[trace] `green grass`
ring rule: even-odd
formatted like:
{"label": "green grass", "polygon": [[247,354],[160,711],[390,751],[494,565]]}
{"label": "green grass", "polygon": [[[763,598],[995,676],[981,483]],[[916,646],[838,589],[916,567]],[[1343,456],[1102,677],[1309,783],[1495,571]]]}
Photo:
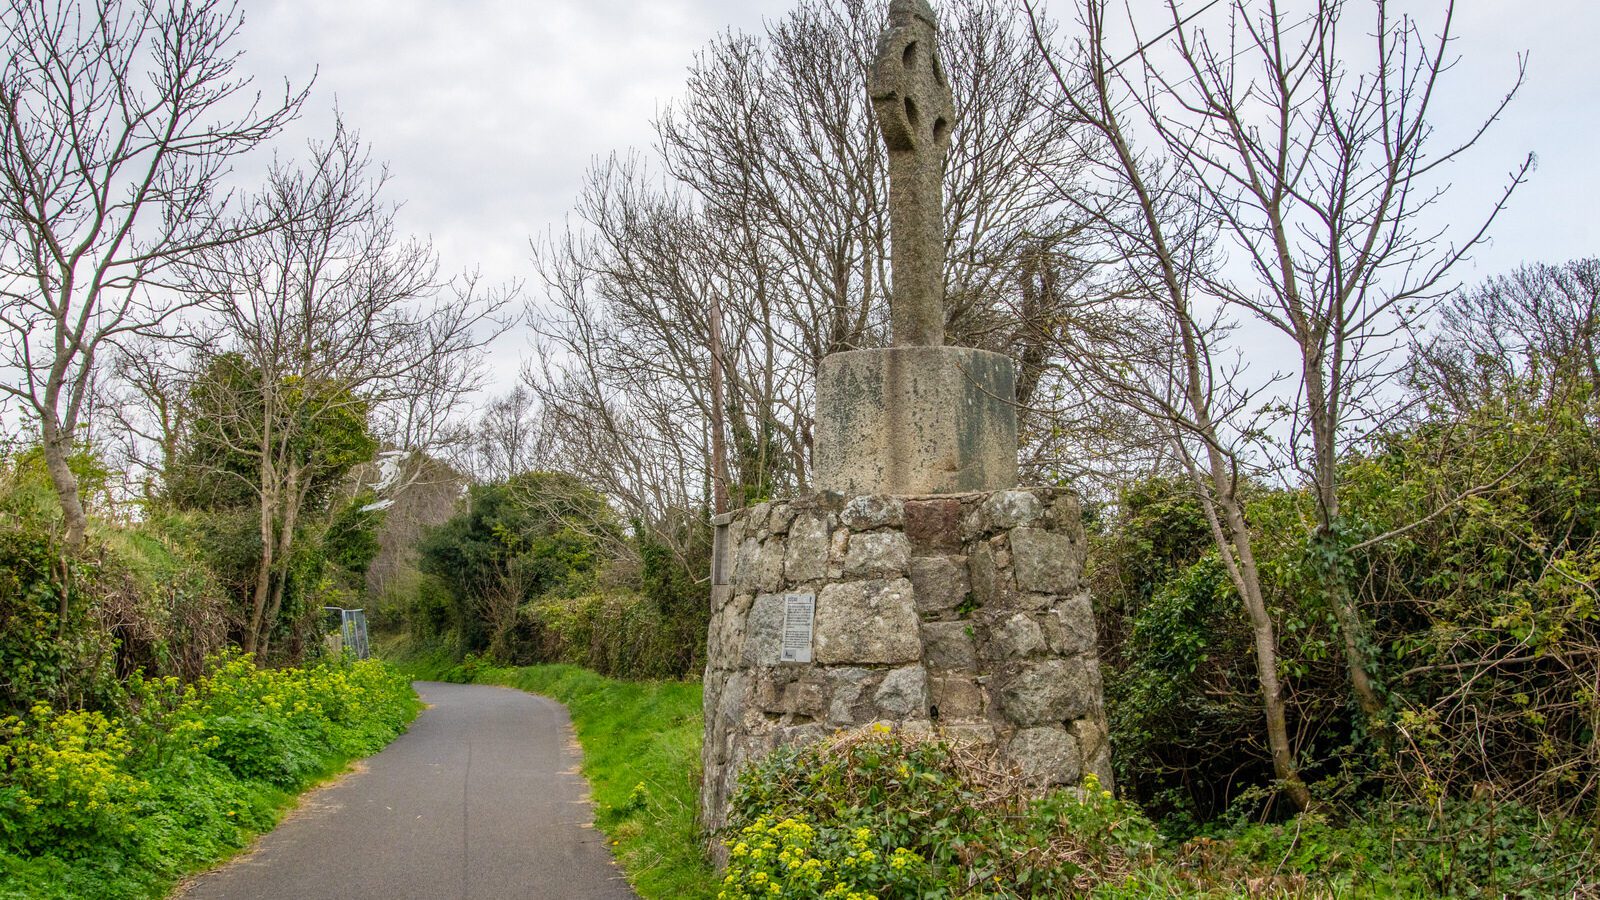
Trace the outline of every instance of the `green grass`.
{"label": "green grass", "polygon": [[572,665],[505,667],[452,664],[446,652],[424,651],[399,660],[400,668],[415,678],[502,685],[549,697],[567,705],[584,755],[582,770],[593,790],[597,822],[633,887],[644,898],[712,898],[717,878],[703,852],[695,820],[702,731],[702,686],[697,682],[614,680]]}
{"label": "green grass", "polygon": [[[53,853],[26,856],[0,849],[0,900],[100,900],[104,898],[165,898],[186,877],[218,867],[250,847],[255,838],[272,830],[298,803],[302,795],[342,776],[359,756],[330,757],[297,791],[287,791],[260,783],[240,783],[210,768],[189,772],[190,779],[181,789],[171,784],[158,785],[154,799],[170,808],[136,855],[118,847],[94,848],[65,857]],[[217,816],[232,813],[231,819],[219,821]]]}

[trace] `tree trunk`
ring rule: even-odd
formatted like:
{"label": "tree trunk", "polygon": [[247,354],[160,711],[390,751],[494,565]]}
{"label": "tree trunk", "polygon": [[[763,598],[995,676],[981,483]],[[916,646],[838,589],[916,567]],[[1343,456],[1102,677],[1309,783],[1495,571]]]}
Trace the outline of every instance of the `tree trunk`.
{"label": "tree trunk", "polygon": [[260,499],[259,531],[261,543],[261,556],[258,563],[257,576],[252,598],[252,612],[244,638],[244,652],[259,657],[261,650],[260,646],[274,565],[275,536],[274,523],[277,504],[276,491],[264,487]]}
{"label": "tree trunk", "polygon": [[[68,463],[70,448],[70,435],[64,435],[52,416],[41,417],[44,424],[42,449],[48,471],[63,513],[65,528],[65,541],[69,554],[75,554],[82,550],[86,542],[87,515],[81,500],[78,482]],[[71,568],[63,558],[60,562],[61,574],[58,587],[57,630],[58,637],[65,637],[68,629],[72,593]]]}
{"label": "tree trunk", "polygon": [[1296,767],[1286,725],[1286,712],[1276,668],[1279,655],[1274,624],[1265,602],[1248,526],[1225,462],[1212,446],[1208,452],[1210,465],[1209,489],[1200,474],[1191,465],[1191,475],[1200,491],[1203,508],[1224,565],[1243,602],[1251,627],[1253,645],[1274,773],[1287,795],[1299,810],[1309,809],[1313,800]]}
{"label": "tree trunk", "polygon": [[71,448],[71,434],[64,434],[51,415],[41,416],[43,441],[41,446],[46,466],[63,513],[67,548],[74,552],[81,550],[86,542],[87,516],[79,491],[79,483],[69,464]]}
{"label": "tree trunk", "polygon": [[1319,357],[1309,357],[1304,360],[1307,403],[1310,412],[1313,443],[1313,478],[1316,500],[1317,529],[1314,536],[1325,597],[1333,611],[1338,625],[1352,689],[1362,714],[1370,725],[1378,721],[1384,707],[1373,681],[1373,663],[1365,647],[1366,627],[1355,601],[1341,557],[1343,552],[1336,532],[1340,511],[1337,491],[1336,408],[1337,398],[1329,396]]}
{"label": "tree trunk", "polygon": [[271,632],[271,625],[275,623],[281,608],[286,582],[286,572],[277,572],[272,580],[269,603],[267,609],[263,632],[258,643],[256,654],[258,665],[265,665],[270,648]]}
{"label": "tree trunk", "polygon": [[257,650],[258,663],[265,664],[270,645],[271,628],[280,613],[289,573],[295,530],[298,523],[298,514],[304,502],[308,485],[302,483],[302,473],[297,463],[291,461],[288,466],[284,489],[281,495],[284,499],[278,520],[277,546],[275,551],[270,590],[270,597]]}
{"label": "tree trunk", "polygon": [[1352,689],[1362,713],[1370,726],[1379,724],[1384,705],[1379,697],[1372,676],[1371,659],[1364,644],[1367,634],[1366,626],[1356,605],[1344,567],[1338,558],[1342,551],[1336,534],[1327,526],[1320,526],[1313,540],[1319,543],[1325,596],[1333,610],[1340,632]]}
{"label": "tree trunk", "polygon": [[1229,491],[1222,504],[1232,545],[1236,552],[1244,603],[1251,624],[1252,636],[1275,776],[1298,809],[1307,810],[1311,804],[1310,794],[1295,765],[1287,731],[1285,706],[1276,667],[1279,656],[1274,625],[1266,606],[1246,522],[1237,500]]}

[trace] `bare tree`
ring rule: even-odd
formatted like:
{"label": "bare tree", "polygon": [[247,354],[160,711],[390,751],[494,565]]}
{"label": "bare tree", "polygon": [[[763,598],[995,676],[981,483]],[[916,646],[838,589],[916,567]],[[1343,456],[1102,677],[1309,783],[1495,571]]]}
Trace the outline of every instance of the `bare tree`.
{"label": "bare tree", "polygon": [[145,501],[155,500],[163,485],[170,483],[181,449],[186,427],[188,381],[182,367],[174,364],[173,348],[169,342],[157,339],[140,339],[121,343],[113,357],[112,370],[114,377],[106,390],[113,395],[100,406],[114,425],[123,467],[132,481],[141,481],[140,494]]}
{"label": "bare tree", "polygon": [[[1379,419],[1395,395],[1388,380],[1407,331],[1449,287],[1449,272],[1477,243],[1529,166],[1525,161],[1484,218],[1461,242],[1450,243],[1424,219],[1444,189],[1437,169],[1470,148],[1510,101],[1509,93],[1463,142],[1437,147],[1429,117],[1436,83],[1448,66],[1450,3],[1438,37],[1425,39],[1416,20],[1390,17],[1386,3],[1375,0],[1368,20],[1356,21],[1342,0],[1321,0],[1292,14],[1273,0],[1214,1],[1188,14],[1169,0],[1159,34],[1144,42],[1131,4],[1122,7],[1133,28],[1134,50],[1118,60],[1107,48],[1107,1],[1086,0],[1079,6],[1088,34],[1069,71],[1056,65],[1057,115],[1090,123],[1102,144],[1102,192],[1069,199],[1093,213],[1126,258],[1134,296],[1151,298],[1159,312],[1153,328],[1113,324],[1132,341],[1079,347],[1095,376],[1172,436],[1176,454],[1194,479],[1221,555],[1251,619],[1275,768],[1291,797],[1303,807],[1310,798],[1293,770],[1276,670],[1276,637],[1261,589],[1238,491],[1253,441],[1267,433],[1259,416],[1271,382],[1250,387],[1226,361],[1221,326],[1232,313],[1268,324],[1288,339],[1299,361],[1292,397],[1265,406],[1286,411],[1288,461],[1315,498],[1313,542],[1324,562],[1324,590],[1338,621],[1353,690],[1370,722],[1382,711],[1362,621],[1346,581],[1338,497],[1338,466],[1352,432]],[[1035,25],[1036,44],[1051,59],[1047,27]],[[1161,370],[1163,353],[1171,355],[1170,379],[1141,374]],[[1356,33],[1371,42],[1359,51],[1340,42]],[[1149,136],[1153,150],[1138,150],[1133,135]],[[1155,347],[1155,355],[1130,351],[1129,345]]]}
{"label": "bare tree", "polygon": [[[273,221],[288,223],[243,240],[210,248],[184,269],[188,290],[213,302],[222,319],[200,359],[243,369],[242,393],[215,377],[194,393],[192,419],[209,424],[208,437],[224,444],[231,458],[249,460],[248,466],[218,470],[240,480],[257,494],[261,551],[244,634],[244,649],[263,657],[283,598],[292,541],[324,467],[363,462],[340,457],[351,450],[317,445],[319,431],[348,418],[364,429],[384,420],[383,411],[422,403],[432,409],[449,408],[477,384],[463,363],[496,333],[491,318],[505,298],[474,296],[472,282],[453,285],[440,277],[437,257],[430,244],[396,234],[393,208],[379,198],[388,173],[373,169],[358,136],[339,124],[331,141],[311,145],[311,159],[302,169],[276,164],[259,205]],[[405,422],[415,418],[396,410],[387,420]]]}
{"label": "bare tree", "polygon": [[[686,96],[657,120],[657,165],[636,157],[610,160],[594,169],[577,206],[575,227],[540,242],[535,251],[549,302],[533,312],[542,355],[531,377],[560,467],[578,473],[645,523],[677,523],[710,505],[720,486],[732,507],[806,486],[810,475],[812,392],[817,365],[828,353],[883,344],[887,336],[888,235],[884,152],[864,87],[884,9],[878,3],[808,0],[759,35],[730,34],[717,39],[695,60]],[[1024,302],[1024,256],[1060,263],[1079,234],[1080,220],[1053,200],[1052,183],[1070,183],[1080,162],[1063,133],[1069,125],[1037,116],[1037,92],[1048,73],[1031,49],[1024,20],[1002,1],[962,0],[941,6],[943,48],[960,114],[946,175],[948,328],[953,342],[1009,351],[1024,361],[1024,384],[1035,384],[1045,361],[1027,346],[1039,329],[1017,327],[1020,312],[1044,319],[1060,315],[1071,291],[1040,291]]]}
{"label": "bare tree", "polygon": [[1593,388],[1600,387],[1600,258],[1591,257],[1557,265],[1529,264],[1453,296],[1444,307],[1432,339],[1419,350],[1424,363],[1414,372],[1427,396],[1444,400],[1460,413],[1473,408],[1515,379],[1542,378],[1551,388],[1565,376]]}
{"label": "bare tree", "polygon": [[82,546],[88,517],[68,461],[104,352],[130,335],[157,333],[197,300],[194,296],[165,289],[171,264],[206,248],[234,241],[248,233],[225,218],[229,195],[218,188],[231,159],[275,135],[297,114],[306,94],[286,87],[283,98],[266,102],[236,70],[239,54],[232,46],[243,19],[236,4],[225,0],[86,0],[82,2],[10,1],[0,11],[7,61],[0,77],[0,362],[16,381],[0,384],[37,422],[45,460],[64,514],[68,546]]}
{"label": "bare tree", "polygon": [[391,502],[383,509],[383,520],[377,532],[379,551],[367,570],[367,588],[369,597],[381,603],[394,585],[404,585],[404,573],[417,570],[418,546],[428,530],[444,523],[458,510],[470,479],[446,463],[426,453],[412,453],[391,462],[397,469],[392,480],[380,493]]}
{"label": "bare tree", "polygon": [[1226,333],[1214,316],[1207,318],[1196,307],[1205,299],[1204,278],[1216,264],[1214,225],[1199,212],[1193,187],[1177,165],[1135,146],[1123,107],[1127,89],[1106,46],[1106,3],[1089,1],[1084,7],[1085,40],[1068,65],[1058,62],[1046,39],[1048,25],[1032,11],[1037,46],[1050,61],[1059,93],[1057,114],[1088,125],[1082,135],[1088,155],[1099,161],[1069,199],[1095,220],[1119,268],[1106,278],[1102,299],[1077,310],[1072,326],[1059,331],[1055,354],[1071,378],[1115,406],[1136,411],[1149,425],[1126,432],[1125,437],[1142,436],[1156,452],[1177,463],[1193,485],[1227,576],[1241,599],[1250,625],[1273,771],[1291,800],[1302,809],[1310,805],[1310,794],[1298,772],[1278,670],[1279,647],[1275,624],[1269,611],[1241,493],[1251,469],[1240,416],[1252,398],[1215,349]]}
{"label": "bare tree", "polygon": [[1338,621],[1353,691],[1364,714],[1374,722],[1383,708],[1365,626],[1348,583],[1338,485],[1342,453],[1354,435],[1388,414],[1395,392],[1385,390],[1408,330],[1452,288],[1451,271],[1483,239],[1491,223],[1532,167],[1531,155],[1521,163],[1483,217],[1459,240],[1425,218],[1448,186],[1439,171],[1470,149],[1510,103],[1522,76],[1471,133],[1451,145],[1437,142],[1431,117],[1437,82],[1448,68],[1454,1],[1445,0],[1437,35],[1427,37],[1417,19],[1391,15],[1385,0],[1371,2],[1369,16],[1352,15],[1346,0],[1317,0],[1307,13],[1253,0],[1231,0],[1226,20],[1208,29],[1183,18],[1175,0],[1169,0],[1170,40],[1179,62],[1164,67],[1151,52],[1141,55],[1146,80],[1136,98],[1177,166],[1197,187],[1201,211],[1219,222],[1233,261],[1248,267],[1248,277],[1225,272],[1204,273],[1207,288],[1223,301],[1289,338],[1299,357],[1298,398],[1290,405],[1288,449],[1315,497],[1315,542],[1325,565],[1324,591]]}
{"label": "bare tree", "polygon": [[[723,238],[692,210],[685,196],[657,193],[630,163],[618,162],[598,172],[578,211],[593,229],[589,235],[569,233],[539,248],[538,261],[549,301],[533,325],[541,335],[539,367],[527,373],[541,405],[541,456],[552,466],[574,473],[608,496],[655,534],[680,534],[684,515],[711,497],[711,405],[707,388],[710,358],[705,298],[715,292],[730,293],[737,273],[722,265]],[[771,429],[773,404],[757,407],[752,397],[774,398],[785,392],[776,358],[750,349],[751,330],[740,330],[737,342],[727,342],[729,419],[740,418],[736,430],[760,443]],[[742,502],[746,483],[769,479],[773,470],[792,470],[793,458],[773,459],[767,439],[768,458],[735,455],[731,479]],[[687,564],[689,548],[680,540],[670,542]],[[748,368],[731,365],[734,359],[749,360]]]}
{"label": "bare tree", "polygon": [[491,482],[504,482],[516,475],[533,470],[537,464],[538,423],[536,397],[525,384],[519,383],[506,393],[490,399],[472,427],[471,446],[473,469],[481,479]]}

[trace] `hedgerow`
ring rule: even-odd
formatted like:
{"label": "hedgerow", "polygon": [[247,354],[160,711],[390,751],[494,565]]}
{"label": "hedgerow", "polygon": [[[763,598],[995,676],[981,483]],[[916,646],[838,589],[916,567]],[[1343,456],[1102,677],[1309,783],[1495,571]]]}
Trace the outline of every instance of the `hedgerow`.
{"label": "hedgerow", "polygon": [[349,759],[376,751],[400,732],[419,707],[407,680],[383,663],[332,661],[306,668],[259,669],[246,657],[232,652],[214,658],[207,674],[188,684],[173,677],[129,679],[125,712],[113,715],[91,710],[55,710],[41,702],[24,715],[0,718],[0,897],[161,897],[180,876],[245,845],[254,834],[269,829],[292,794],[343,766]]}
{"label": "hedgerow", "polygon": [[719,837],[728,854],[718,896],[723,900],[866,900],[870,898],[1192,898],[1591,897],[1600,867],[1593,830],[1575,821],[1552,818],[1513,803],[1478,800],[1427,806],[1375,801],[1358,808],[1324,807],[1281,823],[1238,820],[1191,839],[1165,837],[1140,811],[1089,776],[1082,785],[1045,791],[1031,789],[992,750],[899,733],[881,725],[808,747],[780,749],[747,768],[731,802],[729,825]]}

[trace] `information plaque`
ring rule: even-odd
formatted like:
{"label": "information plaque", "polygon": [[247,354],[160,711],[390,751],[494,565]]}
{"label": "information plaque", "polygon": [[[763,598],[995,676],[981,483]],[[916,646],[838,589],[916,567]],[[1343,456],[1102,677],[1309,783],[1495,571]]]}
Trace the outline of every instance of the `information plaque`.
{"label": "information plaque", "polygon": [[812,659],[812,646],[815,606],[815,593],[791,593],[784,595],[785,611],[781,644],[780,662],[810,663]]}
{"label": "information plaque", "polygon": [[730,554],[729,541],[729,527],[725,525],[715,526],[713,536],[712,573],[712,586],[721,586],[729,584],[728,559]]}

